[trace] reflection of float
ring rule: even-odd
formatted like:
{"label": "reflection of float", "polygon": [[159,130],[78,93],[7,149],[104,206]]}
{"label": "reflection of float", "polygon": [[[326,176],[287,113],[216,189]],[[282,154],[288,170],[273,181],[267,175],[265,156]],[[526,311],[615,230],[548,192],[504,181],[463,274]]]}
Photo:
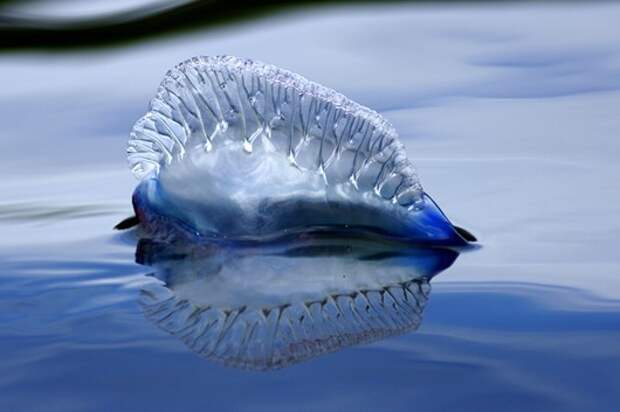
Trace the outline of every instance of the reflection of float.
{"label": "reflection of float", "polygon": [[404,244],[311,235],[261,247],[175,246],[142,240],[138,246],[137,261],[155,268],[152,276],[162,282],[152,282],[142,290],[141,302],[146,318],[164,330],[178,337],[192,350],[208,359],[221,362],[229,366],[263,370],[279,368],[353,345],[376,340],[418,329],[430,290],[429,280],[454,262],[459,253],[449,249],[414,248]]}

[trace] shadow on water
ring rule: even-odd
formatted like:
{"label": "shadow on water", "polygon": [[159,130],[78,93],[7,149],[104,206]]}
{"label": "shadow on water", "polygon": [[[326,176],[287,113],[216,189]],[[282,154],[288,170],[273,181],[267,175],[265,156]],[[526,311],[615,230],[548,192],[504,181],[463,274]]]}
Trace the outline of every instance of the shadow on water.
{"label": "shadow on water", "polygon": [[[16,11],[11,7],[21,2],[13,0],[0,0],[0,49],[66,49],[87,48],[118,45],[151,37],[181,32],[246,20],[283,11],[288,11],[319,4],[386,3],[375,0],[308,0],[293,2],[281,0],[176,0],[164,2],[154,0],[145,5],[128,10],[121,10],[99,15],[77,18],[34,17],[28,10],[27,3],[25,10]],[[432,2],[415,0],[390,0],[391,3]],[[435,0],[434,3],[443,2],[458,3],[464,0]]]}
{"label": "shadow on water", "polygon": [[75,205],[71,204],[65,205],[53,205],[34,203],[21,202],[19,203],[0,204],[0,222],[11,224],[31,223],[47,221],[52,223],[64,220],[80,219],[113,215],[118,213],[117,209],[108,205],[89,204]]}
{"label": "shadow on water", "polygon": [[151,276],[160,281],[148,283],[141,291],[141,304],[145,317],[154,324],[178,338],[193,351],[207,359],[235,367],[260,370],[278,369],[350,346],[374,341],[416,330],[419,326],[430,291],[430,279],[451,266],[459,253],[450,249],[412,247],[401,243],[379,242],[375,240],[332,238],[324,236],[310,236],[294,240],[256,247],[207,245],[197,246],[176,246],[145,240],[139,242],[136,254],[136,262],[155,268]]}

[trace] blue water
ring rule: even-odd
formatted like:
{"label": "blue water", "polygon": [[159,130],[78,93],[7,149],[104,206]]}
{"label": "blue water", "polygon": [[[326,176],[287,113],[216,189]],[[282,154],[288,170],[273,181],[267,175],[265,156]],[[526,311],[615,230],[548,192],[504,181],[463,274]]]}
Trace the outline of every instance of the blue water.
{"label": "blue water", "polygon": [[[0,119],[3,126],[0,175],[0,411],[173,410],[449,410],[616,411],[620,384],[620,260],[616,249],[620,238],[618,165],[620,118],[620,7],[610,3],[584,5],[553,3],[547,5],[369,6],[311,9],[109,49],[69,52],[16,52],[0,54]],[[228,367],[197,356],[175,337],[146,319],[139,302],[140,291],[152,284],[151,269],[134,263],[135,239],[111,228],[131,213],[129,198],[135,183],[125,163],[124,150],[130,126],[143,112],[165,70],[192,55],[224,53],[257,58],[296,71],[382,112],[398,130],[428,192],[455,222],[471,230],[481,241],[481,248],[462,253],[453,265],[436,276],[417,331],[344,349],[275,371],[257,372]]]}

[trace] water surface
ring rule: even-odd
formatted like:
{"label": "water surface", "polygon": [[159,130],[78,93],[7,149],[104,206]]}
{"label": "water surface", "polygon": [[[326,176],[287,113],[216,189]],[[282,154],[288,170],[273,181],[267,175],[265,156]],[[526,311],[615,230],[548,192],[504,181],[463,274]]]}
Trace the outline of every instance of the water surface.
{"label": "water surface", "polygon": [[[617,410],[615,391],[620,384],[620,261],[616,250],[620,236],[618,176],[620,113],[620,6],[607,3],[582,5],[553,3],[548,5],[414,5],[335,7],[305,11],[108,50],[53,53],[13,52],[0,55],[0,116],[3,126],[0,160],[0,264],[0,409],[5,410],[255,410],[412,410]],[[143,113],[165,71],[181,60],[200,54],[231,54],[259,59],[303,74],[383,113],[398,129],[425,187],[454,221],[480,237],[482,248],[461,254],[455,263],[431,281],[432,289],[417,331],[330,353],[277,371],[255,372],[226,367],[195,355],[181,340],[146,320],[139,302],[140,291],[152,282],[151,269],[134,263],[135,239],[112,231],[113,226],[131,213],[129,199],[135,183],[126,165],[124,151],[130,125]]]}

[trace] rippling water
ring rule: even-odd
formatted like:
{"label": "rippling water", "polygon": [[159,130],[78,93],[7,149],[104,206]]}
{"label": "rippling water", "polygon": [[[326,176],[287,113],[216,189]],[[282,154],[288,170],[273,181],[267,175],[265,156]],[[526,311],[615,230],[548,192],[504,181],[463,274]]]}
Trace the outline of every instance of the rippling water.
{"label": "rippling water", "polygon": [[[390,410],[510,410],[615,411],[620,377],[620,262],[616,248],[620,239],[619,200],[620,108],[620,6],[607,3],[582,5],[548,4],[485,6],[367,6],[301,11],[234,26],[153,40],[121,49],[54,53],[16,52],[0,55],[0,117],[3,127],[0,160],[0,351],[0,410],[228,410]],[[227,367],[196,355],[179,338],[146,319],[139,294],[155,283],[151,269],[134,263],[135,241],[130,234],[114,232],[111,227],[131,213],[129,198],[135,183],[125,163],[124,149],[129,128],[142,113],[164,72],[175,63],[197,54],[230,54],[251,57],[282,66],[340,91],[386,116],[398,129],[427,189],[456,223],[473,230],[483,247],[462,253],[453,265],[433,278],[418,330],[320,356],[276,371],[256,372]]]}

